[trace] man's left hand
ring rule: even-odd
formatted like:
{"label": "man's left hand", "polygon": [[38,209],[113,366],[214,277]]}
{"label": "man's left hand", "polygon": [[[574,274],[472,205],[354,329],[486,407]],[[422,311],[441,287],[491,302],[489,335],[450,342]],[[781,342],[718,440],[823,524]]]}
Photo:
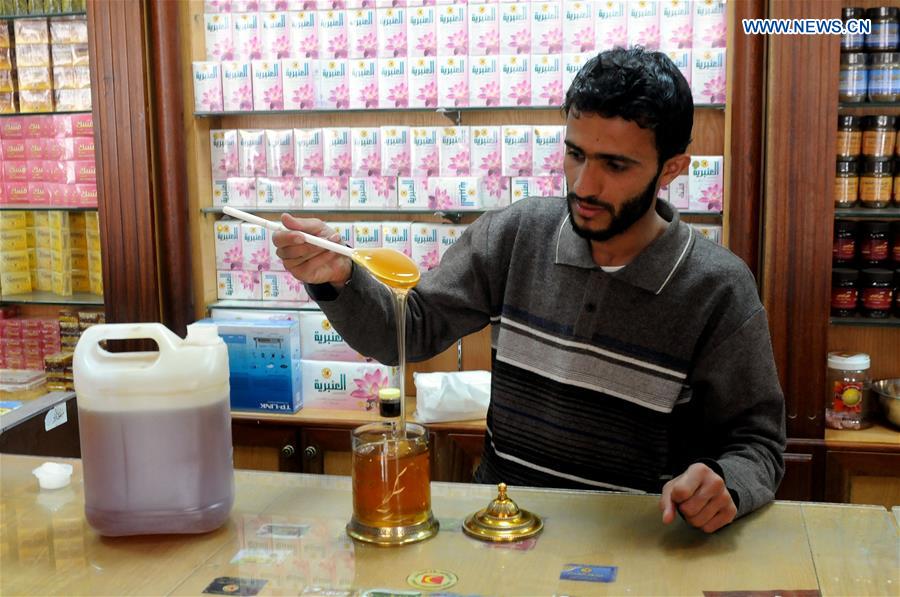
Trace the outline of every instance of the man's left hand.
{"label": "man's left hand", "polygon": [[660,508],[663,512],[663,523],[670,524],[675,518],[676,507],[688,523],[708,533],[713,532],[733,521],[737,512],[737,508],[722,478],[706,465],[701,463],[694,463],[685,472],[666,483],[663,488],[659,504]]}

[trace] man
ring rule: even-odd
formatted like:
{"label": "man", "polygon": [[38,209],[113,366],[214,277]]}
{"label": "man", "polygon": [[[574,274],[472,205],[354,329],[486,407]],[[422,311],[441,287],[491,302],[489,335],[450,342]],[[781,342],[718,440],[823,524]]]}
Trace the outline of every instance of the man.
{"label": "man", "polygon": [[[492,325],[492,393],[483,459],[474,477],[478,482],[574,488],[659,492],[663,522],[670,523],[678,512],[690,524],[710,533],[770,501],[783,473],[784,404],[776,374],[765,315],[751,273],[735,255],[696,234],[656,193],[687,167],[693,107],[689,86],[671,61],[661,53],[617,49],[600,54],[585,65],[566,94],[567,121],[565,172],[570,193],[567,198],[532,198],[481,216],[446,254],[439,268],[425,274],[409,296],[407,352],[411,361],[432,357],[464,335]],[[356,349],[385,363],[397,362],[394,322],[389,291],[344,257],[304,244],[298,234],[276,233],[274,241],[287,269],[304,283],[337,330]],[[319,221],[282,216],[286,227],[332,238],[336,235]]]}

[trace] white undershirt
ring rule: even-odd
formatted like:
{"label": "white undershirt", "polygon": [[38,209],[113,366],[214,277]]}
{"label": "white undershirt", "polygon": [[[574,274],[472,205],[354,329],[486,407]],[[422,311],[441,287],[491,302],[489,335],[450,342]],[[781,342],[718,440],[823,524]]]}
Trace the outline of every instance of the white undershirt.
{"label": "white undershirt", "polygon": [[625,267],[627,267],[625,265],[621,265],[619,266],[600,266],[603,271],[607,273],[614,273],[620,270]]}

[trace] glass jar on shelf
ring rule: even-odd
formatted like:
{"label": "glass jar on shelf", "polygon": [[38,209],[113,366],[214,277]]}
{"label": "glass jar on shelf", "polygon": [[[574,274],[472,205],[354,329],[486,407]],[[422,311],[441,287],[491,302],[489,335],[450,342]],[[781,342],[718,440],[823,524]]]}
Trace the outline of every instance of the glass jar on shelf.
{"label": "glass jar on shelf", "polygon": [[849,103],[857,103],[864,102],[867,96],[868,86],[867,54],[858,52],[840,54],[839,101]]}
{"label": "glass jar on shelf", "polygon": [[900,46],[900,9],[894,6],[869,7],[866,11],[866,17],[871,23],[871,32],[865,35],[865,49],[870,52],[887,52],[897,50]]}
{"label": "glass jar on shelf", "polygon": [[858,161],[852,160],[839,160],[836,164],[836,173],[834,193],[834,204],[836,208],[849,208],[855,206],[858,198],[859,188]]}
{"label": "glass jar on shelf", "polygon": [[845,268],[834,268],[832,271],[832,286],[830,312],[832,317],[851,317],[857,314],[858,296],[858,290],[857,285],[859,272],[855,269]]}
{"label": "glass jar on shelf", "polygon": [[860,280],[860,298],[861,314],[866,317],[879,319],[890,317],[893,298],[893,272],[886,269],[873,268],[862,270]]}
{"label": "glass jar on shelf", "polygon": [[835,220],[834,227],[833,250],[833,265],[845,266],[854,262],[856,254],[856,234],[857,222],[850,220]]}
{"label": "glass jar on shelf", "polygon": [[864,118],[862,124],[863,131],[862,140],[862,156],[869,158],[887,158],[892,156],[895,148],[897,133],[896,128],[896,117],[888,115],[871,115]]}
{"label": "glass jar on shelf", "polygon": [[900,97],[900,52],[882,52],[869,55],[868,64],[867,91],[870,102],[896,102]]}
{"label": "glass jar on shelf", "polygon": [[854,353],[834,352],[827,355],[827,386],[829,394],[826,399],[825,423],[827,427],[834,429],[862,429],[872,426],[871,381],[869,376],[870,356],[864,353]]}
{"label": "glass jar on shelf", "polygon": [[880,221],[867,221],[861,223],[858,229],[857,242],[860,266],[867,267],[880,267],[887,264],[891,258],[889,249],[890,237],[890,227],[888,222]]}
{"label": "glass jar on shelf", "polygon": [[887,159],[866,159],[863,163],[861,173],[859,177],[859,198],[861,206],[869,208],[886,208],[890,205],[893,180],[893,160]]}
{"label": "glass jar on shelf", "polygon": [[[842,35],[841,40],[841,52],[845,52],[862,51],[865,46],[865,35],[862,33],[853,33],[847,32]],[[845,25],[848,20],[860,20],[865,18],[866,10],[860,7],[844,7],[842,10],[842,20]]]}
{"label": "glass jar on shelf", "polygon": [[849,160],[854,160],[858,158],[861,153],[862,147],[862,120],[859,116],[851,115],[839,115],[838,120],[836,151],[838,159]]}

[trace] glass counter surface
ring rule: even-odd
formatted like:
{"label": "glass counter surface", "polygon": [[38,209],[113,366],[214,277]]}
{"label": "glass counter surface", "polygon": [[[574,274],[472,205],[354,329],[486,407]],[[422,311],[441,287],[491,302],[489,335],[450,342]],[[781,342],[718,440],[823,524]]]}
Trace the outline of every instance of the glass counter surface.
{"label": "glass counter surface", "polygon": [[[265,580],[258,595],[362,594],[373,589],[416,592],[406,579],[414,573],[430,570],[454,573],[459,581],[441,591],[459,595],[596,595],[701,594],[705,591],[811,590],[826,595],[896,595],[900,586],[900,541],[892,513],[881,507],[787,502],[776,502],[710,536],[694,530],[679,520],[669,526],[662,525],[657,496],[511,488],[509,494],[520,506],[544,517],[545,531],[530,543],[495,546],[472,539],[460,532],[461,521],[496,497],[496,487],[462,484],[432,483],[432,508],[442,527],[436,538],[396,549],[353,543],[343,531],[351,512],[351,478],[236,470],[236,501],[228,524],[216,531],[203,535],[102,538],[84,522],[81,466],[76,459],[72,485],[56,491],[41,490],[31,472],[44,458],[2,455],[0,462],[0,594],[121,595],[199,595],[219,577]],[[615,579],[609,583],[560,580],[560,573],[570,564],[617,567]],[[293,525],[280,537],[259,532],[270,524]]]}

